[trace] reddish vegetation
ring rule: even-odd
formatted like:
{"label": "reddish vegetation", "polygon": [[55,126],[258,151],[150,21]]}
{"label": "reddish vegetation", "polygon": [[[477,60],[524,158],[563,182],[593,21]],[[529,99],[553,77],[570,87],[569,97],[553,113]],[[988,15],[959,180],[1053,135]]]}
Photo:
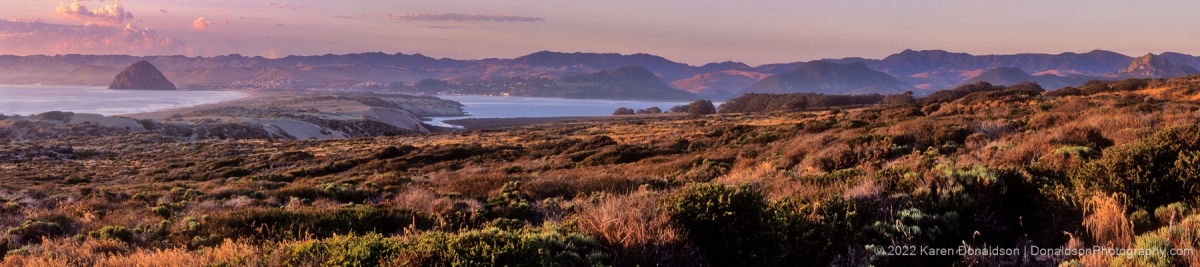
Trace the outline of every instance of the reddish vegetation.
{"label": "reddish vegetation", "polygon": [[468,265],[617,265],[720,266],[875,265],[880,266],[957,265],[1148,265],[1155,263],[1190,266],[1200,264],[1200,256],[1042,256],[884,257],[875,255],[874,246],[984,247],[1058,247],[1198,248],[1196,198],[1200,176],[1200,76],[1171,79],[1094,82],[1064,91],[1042,92],[1033,85],[996,86],[978,83],[918,100],[907,96],[878,96],[870,103],[810,105],[817,95],[776,96],[806,104],[772,103],[785,108],[701,116],[631,116],[623,120],[580,121],[435,135],[314,141],[213,140],[181,141],[154,133],[124,133],[89,137],[1,143],[0,225],[7,230],[5,265],[216,265],[257,266],[332,265],[431,266]]}

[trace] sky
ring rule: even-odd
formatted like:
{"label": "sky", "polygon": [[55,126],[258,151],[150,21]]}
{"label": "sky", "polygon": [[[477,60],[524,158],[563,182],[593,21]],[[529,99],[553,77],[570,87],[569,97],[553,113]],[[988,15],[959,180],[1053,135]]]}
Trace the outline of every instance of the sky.
{"label": "sky", "polygon": [[0,0],[0,55],[105,54],[213,56],[231,54],[272,57],[373,52],[416,54],[459,59],[512,58],[543,50],[563,52],[647,53],[694,65],[733,60],[753,65],[847,57],[881,58],[908,49],[936,49],[977,54],[1052,53],[1110,50],[1132,56],[1169,51],[1200,55],[1200,15],[1200,1],[1160,0],[1153,1],[1077,0],[905,0],[786,1],[782,0],[283,0],[262,1],[248,0],[92,0],[86,1]]}

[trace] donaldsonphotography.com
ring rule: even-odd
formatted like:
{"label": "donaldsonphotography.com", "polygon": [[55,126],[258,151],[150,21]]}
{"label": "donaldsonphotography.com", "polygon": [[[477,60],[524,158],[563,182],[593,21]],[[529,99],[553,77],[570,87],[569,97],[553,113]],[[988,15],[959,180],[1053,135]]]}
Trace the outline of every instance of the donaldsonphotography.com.
{"label": "donaldsonphotography.com", "polygon": [[1122,256],[1126,257],[1168,255],[1173,256],[1190,256],[1196,252],[1192,249],[1156,249],[1120,248],[1113,248],[1097,246],[1082,248],[1046,248],[1035,246],[1031,246],[1015,248],[1009,247],[972,247],[964,245],[952,248],[921,246],[874,246],[867,248],[879,256],[1017,256],[1021,255],[1038,256],[1083,256],[1099,254],[1117,257]]}

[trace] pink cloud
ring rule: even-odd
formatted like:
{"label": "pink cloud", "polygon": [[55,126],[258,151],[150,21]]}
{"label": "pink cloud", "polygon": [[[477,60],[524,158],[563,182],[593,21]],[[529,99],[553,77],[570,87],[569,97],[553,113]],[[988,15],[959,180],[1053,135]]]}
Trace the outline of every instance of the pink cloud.
{"label": "pink cloud", "polygon": [[185,54],[196,49],[188,47],[183,41],[171,37],[161,36],[155,31],[144,28],[136,28],[131,23],[122,28],[92,24],[79,26],[33,22],[20,22],[0,19],[0,47],[5,47],[5,54],[43,54],[47,53],[68,54],[109,54],[154,55]]}
{"label": "pink cloud", "polygon": [[200,31],[206,30],[209,26],[213,24],[213,22],[205,19],[206,18],[200,17],[193,22],[192,27],[197,30],[202,30]]}
{"label": "pink cloud", "polygon": [[55,13],[61,16],[82,20],[90,23],[109,24],[107,25],[119,24],[128,20],[133,19],[132,13],[125,10],[121,4],[117,3],[109,4],[97,9],[90,9],[77,1],[69,5],[62,3],[56,8]]}
{"label": "pink cloud", "polygon": [[470,14],[442,13],[420,13],[418,14],[411,14],[389,15],[387,16],[393,20],[412,21],[454,22],[535,22],[545,20],[542,18],[525,16],[507,15],[492,15]]}

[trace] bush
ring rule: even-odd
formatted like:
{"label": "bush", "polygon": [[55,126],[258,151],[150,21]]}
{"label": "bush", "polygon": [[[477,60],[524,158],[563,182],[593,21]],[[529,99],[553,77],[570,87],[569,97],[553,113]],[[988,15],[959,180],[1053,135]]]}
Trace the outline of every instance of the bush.
{"label": "bush", "polygon": [[197,230],[197,235],[212,240],[221,240],[225,238],[249,238],[257,240],[272,240],[276,241],[301,238],[309,235],[319,238],[328,237],[337,234],[362,234],[370,232],[383,233],[395,233],[407,227],[418,229],[426,229],[432,227],[434,220],[430,215],[407,210],[361,206],[322,210],[314,209],[287,210],[279,208],[263,209],[246,209],[234,211],[226,214],[213,215]]}
{"label": "bush", "polygon": [[1043,95],[1054,97],[1079,96],[1084,94],[1084,92],[1078,88],[1074,87],[1065,87],[1057,90],[1049,91]]}
{"label": "bush", "polygon": [[522,194],[520,190],[522,182],[516,181],[505,183],[499,194],[488,199],[484,207],[492,218],[500,218],[530,220],[533,219],[537,214],[527,199]]}
{"label": "bush", "polygon": [[674,107],[670,109],[671,112],[676,113],[687,113],[699,115],[703,115],[714,114],[717,112],[716,108],[710,100],[698,100],[694,102],[687,105],[683,105]]}
{"label": "bush", "polygon": [[896,103],[902,103],[912,99],[909,93],[885,96],[877,94],[859,95],[829,95],[813,93],[778,94],[761,94],[751,93],[741,95],[722,104],[719,108],[719,113],[738,113],[784,111],[828,108],[840,106],[877,104],[886,100],[889,104]]}
{"label": "bush", "polygon": [[613,116],[626,115],[634,115],[636,112],[633,110],[628,108],[622,107],[621,107],[612,113]]}
{"label": "bush", "polygon": [[679,171],[677,179],[682,181],[697,182],[707,182],[729,173],[731,166],[732,159],[722,160],[712,160],[705,158],[698,158],[691,161],[690,168],[684,168]]}
{"label": "bush", "polygon": [[64,236],[70,234],[70,229],[59,222],[51,222],[31,219],[23,222],[21,225],[7,229],[6,233],[14,238],[18,243],[34,243],[41,242],[42,238],[50,238]]}
{"label": "bush", "polygon": [[1106,149],[1100,158],[1090,162],[1070,174],[1073,183],[1104,192],[1118,192],[1127,195],[1130,199],[1131,209],[1149,209],[1167,204],[1187,200],[1199,192],[1195,191],[1200,184],[1200,155],[1200,126],[1190,124],[1189,126],[1165,129],[1160,131],[1151,137],[1142,139],[1135,143]]}
{"label": "bush", "polygon": [[996,91],[1004,90],[1007,87],[998,85],[993,85],[985,81],[980,81],[973,84],[962,85],[952,89],[938,91],[926,96],[924,100],[937,102],[938,101],[951,101],[956,100],[970,94],[979,92]]}
{"label": "bush", "polygon": [[1158,221],[1164,224],[1172,225],[1179,222],[1185,218],[1188,214],[1189,209],[1186,203],[1181,202],[1177,202],[1156,208],[1153,215],[1158,219]]}
{"label": "bush", "polygon": [[1175,266],[1173,256],[1169,254],[1173,247],[1170,242],[1154,234],[1148,234],[1137,237],[1134,248],[1138,251],[1135,255],[1120,255],[1115,257],[1112,266],[1128,266],[1151,267],[1168,267]]}
{"label": "bush", "polygon": [[[714,266],[747,266],[780,264],[779,260],[788,254],[786,239],[778,231],[784,229],[773,229],[778,225],[764,196],[759,190],[747,187],[734,188],[712,183],[693,184],[666,199],[664,205],[671,217],[672,221],[686,229],[690,241],[700,249],[702,255]],[[797,255],[805,251],[796,251]]]}
{"label": "bush", "polygon": [[427,232],[404,241],[400,246],[400,252],[390,265],[397,266],[605,266],[605,262],[610,258],[592,239],[580,234],[567,232],[555,226],[548,226],[540,228],[522,228],[514,230],[504,230],[492,227],[458,233]]}
{"label": "bush", "polygon": [[319,240],[313,240],[286,245],[277,252],[273,261],[288,266],[378,266],[387,259],[394,256],[399,248],[399,241],[394,239],[384,237],[377,233],[370,233],[363,235],[341,235]]}
{"label": "bush", "polygon": [[134,242],[134,231],[130,229],[126,228],[122,226],[105,226],[100,229],[88,233],[88,237],[89,236],[96,239],[109,239],[118,240],[123,242],[130,243]]}
{"label": "bush", "polygon": [[695,248],[688,245],[683,231],[673,224],[667,215],[659,212],[657,194],[643,191],[622,196],[607,196],[593,205],[586,206],[578,215],[578,225],[581,230],[596,238],[597,242],[611,252],[614,266],[701,266],[705,265]]}
{"label": "bush", "polygon": [[400,157],[412,151],[416,150],[416,148],[409,145],[405,145],[401,147],[390,146],[386,147],[375,153],[373,157],[376,159],[383,160],[395,158]]}
{"label": "bush", "polygon": [[284,152],[280,152],[270,156],[269,161],[283,163],[299,161],[314,158],[314,156],[310,153],[302,151],[288,151]]}

